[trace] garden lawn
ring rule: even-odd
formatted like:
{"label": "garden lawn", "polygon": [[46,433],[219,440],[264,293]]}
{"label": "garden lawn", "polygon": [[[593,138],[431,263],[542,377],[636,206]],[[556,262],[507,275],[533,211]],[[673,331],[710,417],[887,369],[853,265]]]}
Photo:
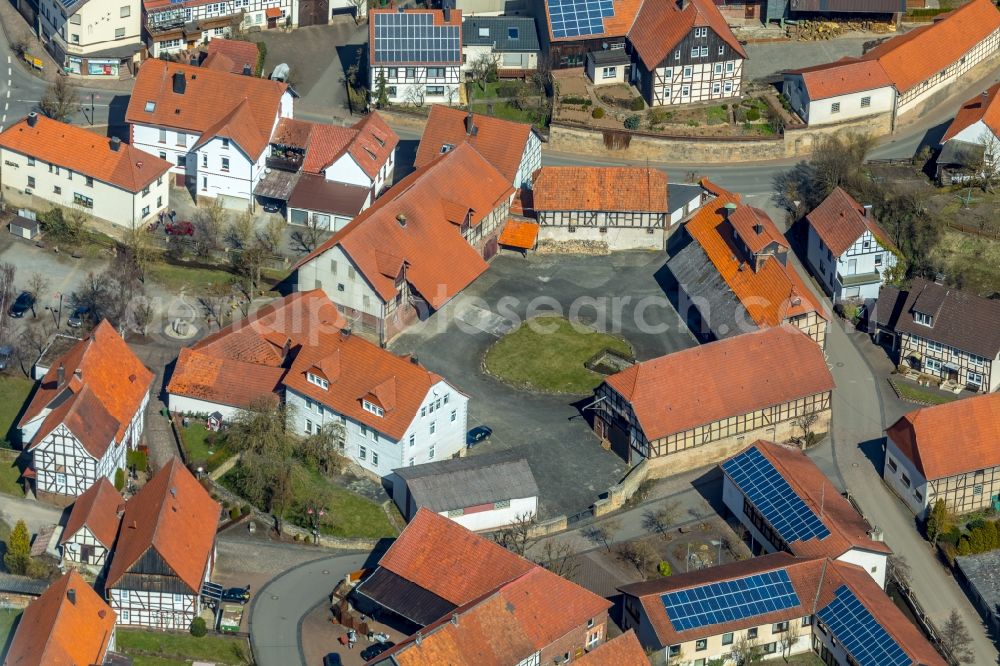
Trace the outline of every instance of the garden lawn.
{"label": "garden lawn", "polygon": [[193,661],[202,661],[237,666],[247,663],[246,658],[241,658],[240,653],[249,658],[250,651],[246,640],[210,634],[206,636],[198,638],[188,634],[147,631],[134,629],[118,629],[117,634],[117,650],[133,657],[136,666],[166,666],[176,664],[189,664]]}
{"label": "garden lawn", "polygon": [[471,92],[471,96],[473,100],[492,99],[499,97],[498,89],[501,84],[500,82],[485,83],[483,88],[477,83],[473,82],[467,87]]}
{"label": "garden lawn", "polygon": [[0,493],[22,497],[24,495],[22,487],[17,482],[21,475],[21,470],[17,463],[18,457],[16,452],[3,450],[0,453]]}
{"label": "garden lawn", "polygon": [[959,396],[950,394],[942,394],[911,383],[905,380],[900,379],[891,382],[896,391],[900,397],[906,400],[934,405],[943,404],[956,400]]}
{"label": "garden lawn", "polygon": [[296,489],[297,500],[287,516],[293,523],[302,527],[309,527],[308,517],[303,513],[306,503],[323,497],[323,507],[327,510],[326,524],[321,525],[320,531],[328,536],[371,538],[394,537],[399,533],[390,522],[381,505],[372,500],[336,485],[316,471],[309,471],[301,486]]}
{"label": "garden lawn", "polygon": [[192,422],[187,428],[183,428],[183,436],[188,463],[199,462],[204,463],[209,471],[213,471],[233,454],[225,446],[221,438],[216,440],[215,447],[211,449],[206,439],[211,433],[203,423]]}
{"label": "garden lawn", "polygon": [[1,608],[0,611],[0,655],[5,655],[13,636],[13,635],[22,612],[20,609]]}
{"label": "garden lawn", "polygon": [[34,382],[27,378],[9,375],[0,375],[0,435],[9,443],[14,441],[16,434],[11,432],[34,387]]}
{"label": "garden lawn", "polygon": [[507,103],[496,103],[492,104],[492,115],[488,111],[488,107],[486,103],[472,103],[472,111],[478,113],[516,122],[532,124],[539,128],[544,128],[548,123],[544,107],[538,107],[526,110],[521,110]]}
{"label": "garden lawn", "polygon": [[229,272],[223,269],[181,266],[159,262],[150,265],[147,271],[151,279],[171,291],[178,291],[185,288],[200,288],[220,284],[229,284],[234,276]]}
{"label": "garden lawn", "polygon": [[548,316],[531,319],[495,343],[486,353],[485,366],[489,373],[506,382],[519,387],[554,393],[587,394],[602,382],[605,376],[587,369],[584,364],[600,351],[610,349],[631,356],[632,352],[630,344],[621,338],[573,325],[565,318]]}

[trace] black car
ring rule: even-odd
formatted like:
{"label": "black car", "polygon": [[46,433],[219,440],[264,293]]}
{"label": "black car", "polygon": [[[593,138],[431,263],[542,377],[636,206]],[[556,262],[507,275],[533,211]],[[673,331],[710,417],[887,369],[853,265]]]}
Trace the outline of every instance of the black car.
{"label": "black car", "polygon": [[67,325],[72,328],[80,328],[86,320],[90,312],[90,308],[86,306],[77,306],[72,312],[67,320]]}
{"label": "black car", "polygon": [[492,429],[487,426],[478,426],[467,433],[467,446],[472,446],[488,439],[492,434]]}
{"label": "black car", "polygon": [[323,662],[323,666],[342,666],[342,661],[340,655],[336,653],[329,653],[324,656]]}
{"label": "black car", "polygon": [[386,641],[373,644],[361,652],[361,657],[368,662],[396,645],[390,641]]}
{"label": "black car", "polygon": [[282,209],[282,205],[278,202],[272,201],[268,201],[264,203],[263,202],[262,207],[265,212],[272,213],[280,213]]}
{"label": "black car", "polygon": [[224,590],[222,594],[221,601],[225,603],[234,603],[245,604],[250,598],[250,587],[246,586],[245,588],[237,587],[232,587]]}
{"label": "black car", "polygon": [[9,315],[12,317],[19,318],[23,317],[26,312],[32,308],[35,302],[34,296],[29,292],[23,291],[18,296],[14,303],[9,310]]}

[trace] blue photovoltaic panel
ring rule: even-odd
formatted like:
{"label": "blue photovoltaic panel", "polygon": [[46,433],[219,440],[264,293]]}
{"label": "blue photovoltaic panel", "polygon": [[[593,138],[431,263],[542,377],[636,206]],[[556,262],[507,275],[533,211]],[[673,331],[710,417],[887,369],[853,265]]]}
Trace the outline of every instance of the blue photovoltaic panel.
{"label": "blue photovoltaic panel", "polygon": [[846,585],[842,585],[835,591],[835,599],[816,614],[820,620],[829,628],[833,635],[860,666],[911,666],[913,662]]}
{"label": "blue photovoltaic panel", "polygon": [[816,514],[792,489],[785,479],[755,446],[722,464],[724,470],[761,513],[767,521],[786,543],[814,538],[822,539],[829,535],[829,531]]}
{"label": "blue photovoltaic panel", "polygon": [[457,64],[461,62],[461,39],[459,26],[447,25],[434,25],[434,18],[432,14],[424,13],[394,13],[374,13],[375,53],[375,64],[390,64],[453,63]]}
{"label": "blue photovoltaic panel", "polygon": [[774,571],[664,594],[661,598],[673,627],[678,631],[738,620],[798,606],[800,602],[785,570],[779,569]]}
{"label": "blue photovoltaic panel", "polygon": [[614,16],[613,0],[548,0],[549,13],[553,37],[558,38],[598,35],[604,34],[603,18]]}

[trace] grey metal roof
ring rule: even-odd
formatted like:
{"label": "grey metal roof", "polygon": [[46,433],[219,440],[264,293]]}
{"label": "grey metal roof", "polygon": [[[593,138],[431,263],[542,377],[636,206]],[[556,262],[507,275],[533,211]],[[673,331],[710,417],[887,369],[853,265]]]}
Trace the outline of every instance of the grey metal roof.
{"label": "grey metal roof", "polygon": [[985,147],[983,144],[966,142],[955,139],[951,139],[944,144],[940,153],[936,161],[938,165],[974,166],[981,161],[985,152]]}
{"label": "grey metal roof", "polygon": [[703,190],[701,186],[696,184],[678,183],[668,183],[668,213],[672,213],[682,208],[689,202],[702,194]]}
{"label": "grey metal roof", "polygon": [[[696,305],[704,326],[707,325],[716,339],[725,339],[757,328],[746,315],[741,303],[712,263],[700,245],[696,241],[692,241],[667,262],[668,269],[677,281],[681,294],[682,305],[686,303],[692,307]],[[689,314],[681,311],[680,316],[689,318]],[[694,331],[697,336],[700,331]]]}
{"label": "grey metal roof", "polygon": [[455,605],[399,575],[380,566],[354,590],[356,594],[361,594],[394,613],[416,624],[425,626],[448,614],[455,609]]}
{"label": "grey metal roof", "polygon": [[538,495],[538,488],[527,461],[515,451],[497,453],[446,460],[409,467],[403,467],[393,471],[405,481],[416,506],[438,512],[469,507],[504,500],[533,497]]}
{"label": "grey metal roof", "polygon": [[994,615],[998,615],[998,607],[1000,607],[1000,550],[994,550],[979,554],[956,557],[956,563],[970,585],[974,589]]}
{"label": "grey metal roof", "polygon": [[39,596],[47,589],[50,581],[32,579],[26,576],[21,576],[0,572],[0,592],[26,595]]}
{"label": "grey metal roof", "polygon": [[631,59],[624,49],[607,49],[605,50],[597,50],[589,52],[587,55],[597,66],[627,64],[631,62]]}
{"label": "grey metal roof", "polygon": [[[463,20],[462,31],[462,40],[463,46],[493,46],[493,50],[497,52],[536,52],[540,50],[535,20],[531,17],[507,16],[471,16]],[[510,29],[516,29],[516,37],[512,37]],[[480,35],[483,30],[486,34]]]}

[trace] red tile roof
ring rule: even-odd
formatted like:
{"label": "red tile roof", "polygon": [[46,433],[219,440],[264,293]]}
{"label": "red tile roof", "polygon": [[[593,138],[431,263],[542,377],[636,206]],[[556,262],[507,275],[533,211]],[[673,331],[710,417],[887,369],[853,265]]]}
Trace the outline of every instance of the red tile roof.
{"label": "red tile roof", "polygon": [[398,136],[377,112],[373,111],[351,127],[315,123],[289,118],[281,118],[270,143],[306,150],[301,170],[308,173],[321,174],[344,154],[349,154],[369,178],[374,179],[391,156],[399,141]]}
{"label": "red tile roof", "polygon": [[826,538],[795,541],[787,545],[793,555],[804,557],[824,557],[837,558],[854,548],[890,555],[891,550],[884,542],[873,540],[869,535],[870,526],[849,501],[842,496],[816,464],[798,448],[766,441],[759,440],[747,448],[755,448],[770,462],[807,506],[815,513],[831,533]]}
{"label": "red tile roof", "polygon": [[533,208],[537,211],[624,211],[668,213],[667,175],[660,170],[643,167],[548,166],[539,169],[533,184]]}
{"label": "red tile roof", "polygon": [[[725,203],[739,203],[739,197],[720,188],[716,199],[699,209],[685,227],[691,237],[697,241],[728,286],[743,304],[752,320],[760,327],[775,326],[792,317],[816,311],[820,318],[826,319],[817,301],[793,267],[784,265],[772,258],[766,260],[758,270],[742,266],[744,259],[740,257],[741,252],[735,247],[730,226],[726,218]],[[775,224],[761,210],[756,215],[767,228]],[[768,230],[767,234],[774,235],[776,231]]]}
{"label": "red tile roof", "polygon": [[455,605],[462,606],[488,594],[532,570],[536,565],[445,517],[421,507],[379,562],[380,566]]}
{"label": "red tile roof", "polygon": [[52,120],[39,114],[36,118],[36,125],[30,126],[28,117],[17,121],[0,134],[0,147],[52,164],[115,186],[135,194],[171,169],[171,163],[124,143],[118,144],[118,150],[113,149],[109,139],[79,127]]}
{"label": "red tile roof", "polygon": [[742,46],[730,29],[726,20],[711,0],[690,0],[682,10],[677,2],[664,0],[644,2],[628,35],[629,41],[648,70],[653,70],[661,65],[667,57],[695,27],[708,27],[743,58],[747,56]]}
{"label": "red tile roof", "polygon": [[245,66],[249,66],[251,75],[255,70],[258,58],[258,47],[256,43],[248,41],[216,38],[209,41],[207,48],[207,56],[201,65],[202,67],[243,75]]}
{"label": "red tile roof", "polygon": [[789,248],[788,242],[763,210],[746,205],[735,209],[729,217],[729,223],[745,242],[752,253],[758,253],[773,244],[785,249]]}
{"label": "red tile roof", "polygon": [[807,215],[806,219],[826,246],[830,249],[835,257],[839,257],[850,248],[867,230],[885,247],[891,251],[899,252],[887,233],[881,228],[873,218],[867,216],[864,207],[839,186],[818,206]]}
{"label": "red tile roof", "polygon": [[433,308],[438,309],[487,269],[486,260],[461,236],[461,225],[467,213],[471,214],[471,225],[475,226],[511,197],[513,190],[509,182],[470,145],[462,144],[403,179],[365,211],[296,264],[295,270],[337,246],[349,257],[363,277],[385,303],[394,298],[399,270],[405,265],[405,278]]}
{"label": "red tile roof", "polygon": [[[99,459],[113,440],[120,443],[152,385],[153,373],[145,368],[121,337],[105,319],[92,332],[50,366],[19,423],[19,427],[42,416],[45,409],[51,409],[31,441],[29,448],[33,448],[61,423],[65,423],[91,455]],[[64,371],[65,383],[61,387],[58,381],[59,367]]]}
{"label": "red tile roof", "polygon": [[[822,351],[809,337],[791,325],[783,325],[702,345],[637,364],[606,379],[606,383],[630,403],[647,439],[651,441],[725,418],[749,413],[761,408],[778,405],[804,397],[832,390],[835,385]],[[676,391],[677,377],[699,377],[699,391]]]}
{"label": "red tile roof", "polygon": [[[509,181],[513,184],[532,131],[530,124],[520,123],[435,104],[431,109],[414,160],[414,167],[419,168],[430,163],[440,155],[445,145],[456,146],[464,142],[469,143]],[[467,129],[467,119],[471,116],[476,133],[470,135]]]}
{"label": "red tile roof", "polygon": [[510,219],[501,233],[498,240],[499,244],[505,246],[528,250],[533,249],[537,241],[539,230],[539,225],[533,222]]}
{"label": "red tile roof", "polygon": [[7,666],[86,666],[103,663],[115,628],[116,614],[111,608],[76,571],[72,570],[52,583],[41,596],[30,603],[23,613],[3,663]]}
{"label": "red tile roof", "polygon": [[589,621],[605,613],[612,603],[563,578],[536,566],[517,578],[421,630],[419,645],[414,635],[378,659],[386,659],[390,654],[399,666],[511,666],[547,647],[577,628],[584,628]]}
{"label": "red tile roof", "polygon": [[927,480],[940,479],[1000,465],[1000,449],[996,445],[997,434],[1000,430],[1000,393],[993,393],[915,410],[903,416],[886,430],[887,435],[916,467]]}
{"label": "red tile roof", "polygon": [[546,19],[550,42],[559,42],[578,41],[586,39],[593,39],[619,37],[626,36],[636,19],[636,16],[643,4],[643,0],[616,0],[613,7],[614,15],[603,18],[603,32],[597,34],[561,37],[555,38],[552,32],[552,24],[548,1],[545,2]]}
{"label": "red tile roof", "polygon": [[[287,84],[260,78],[240,75],[155,59],[143,62],[136,77],[126,115],[128,123],[176,129],[200,135],[196,145],[201,145],[217,136],[229,138],[255,161],[267,147]],[[185,93],[173,93],[173,74],[183,74],[185,81]],[[156,104],[152,111],[145,111],[149,102]]]}
{"label": "red tile roof", "polygon": [[938,17],[932,24],[916,28],[886,41],[862,56],[863,60],[878,61],[901,94],[929,79],[956,63],[977,44],[985,39],[1000,27],[1000,12],[991,0],[972,0],[953,11]]}
{"label": "red tile roof", "polygon": [[578,666],[605,666],[612,664],[616,666],[648,666],[650,662],[634,631],[630,629],[624,633],[602,644],[582,657],[573,661]]}
{"label": "red tile roof", "polygon": [[113,554],[105,585],[108,590],[115,588],[128,589],[128,581],[124,579],[149,549],[153,549],[192,594],[199,594],[204,575],[214,554],[215,539],[221,508],[176,457],[166,464],[126,504],[117,545]]}
{"label": "red tile roof", "polygon": [[[959,110],[941,140],[942,144],[954,137],[962,131],[980,121],[996,136],[1000,138],[1000,94],[1000,82],[965,102]],[[973,139],[979,141],[978,136]]]}
{"label": "red tile roof", "polygon": [[789,71],[788,74],[801,74],[809,99],[813,101],[858,92],[871,90],[894,85],[887,73],[877,61],[860,61],[855,58],[846,58],[833,62]]}
{"label": "red tile roof", "polygon": [[279,389],[285,370],[279,367],[244,362],[200,352],[195,349],[185,348],[180,350],[176,365],[167,389],[169,393],[239,408],[246,408],[263,396],[274,394]]}
{"label": "red tile roof", "polygon": [[101,544],[110,549],[113,545],[118,533],[125,500],[105,476],[98,481],[77,498],[73,505],[60,541],[61,545],[66,543],[85,526]]}

